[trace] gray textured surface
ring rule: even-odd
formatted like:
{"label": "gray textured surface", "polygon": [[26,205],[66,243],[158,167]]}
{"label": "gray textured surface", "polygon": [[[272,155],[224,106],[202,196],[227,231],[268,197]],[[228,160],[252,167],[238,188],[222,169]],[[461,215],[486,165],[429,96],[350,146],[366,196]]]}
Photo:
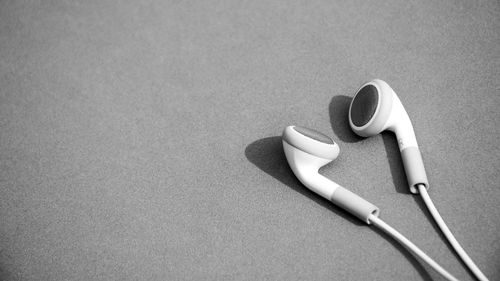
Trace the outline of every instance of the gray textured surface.
{"label": "gray textured surface", "polygon": [[413,120],[431,185],[430,194],[459,241],[491,280],[500,280],[500,130],[500,9],[498,1],[337,1],[296,1],[202,1],[196,2],[168,1],[0,1],[0,275],[2,280],[416,280],[440,277],[408,256],[403,249],[381,234],[305,190],[290,173],[278,137],[285,126],[295,124],[313,128],[333,137],[341,147],[341,156],[321,172],[380,207],[382,218],[402,232],[461,280],[472,280],[433,226],[420,200],[408,192],[395,139],[389,134],[362,140],[351,133],[347,124],[347,105],[361,83],[373,78],[383,78],[395,89]]}

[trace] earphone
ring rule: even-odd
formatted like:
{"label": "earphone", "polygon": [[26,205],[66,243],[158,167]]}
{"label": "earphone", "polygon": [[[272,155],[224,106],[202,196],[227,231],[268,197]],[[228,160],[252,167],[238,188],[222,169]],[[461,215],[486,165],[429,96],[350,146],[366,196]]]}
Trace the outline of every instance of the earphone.
{"label": "earphone", "polygon": [[339,146],[328,137],[316,131],[307,128],[294,126],[289,126],[284,130],[282,138],[284,151],[288,162],[293,172],[302,183],[311,190],[321,196],[346,210],[370,225],[369,219],[370,215],[378,216],[379,210],[376,206],[334,182],[319,174],[318,169],[336,159],[339,153]]}
{"label": "earphone", "polygon": [[[429,185],[422,158],[411,121],[402,103],[392,88],[384,81],[376,79],[361,86],[351,102],[348,117],[350,126],[355,133],[364,137],[374,136],[386,130],[392,131],[396,136],[410,190],[414,194],[420,194],[434,219],[452,246],[467,266],[479,280],[488,280],[462,248],[449,229],[435,207],[427,192]],[[339,153],[339,146],[325,135],[316,131],[302,127],[294,126],[287,126],[283,132],[282,139],[284,152],[288,163],[295,175],[306,187],[367,223],[378,227],[400,243],[407,249],[422,259],[443,276],[449,280],[457,280],[404,236],[379,218],[379,210],[376,206],[318,173],[318,169],[336,159]]]}
{"label": "earphone", "polygon": [[374,79],[360,87],[350,104],[349,113],[349,122],[350,126],[355,133],[361,136],[366,137],[374,136],[386,130],[392,131],[396,136],[407,178],[410,190],[414,194],[420,194],[425,204],[439,227],[452,246],[463,261],[476,277],[479,280],[488,280],[468,255],[458,242],[447,226],[434,205],[427,192],[429,185],[420,151],[417,143],[413,127],[409,117],[400,100],[393,89],[385,82],[379,79]]}
{"label": "earphone", "polygon": [[295,126],[289,126],[284,129],[282,137],[283,147],[287,161],[292,170],[297,177],[307,188],[357,217],[366,223],[378,227],[404,246],[404,247],[427,263],[439,273],[449,280],[458,280],[449,273],[404,236],[379,218],[379,209],[369,202],[345,188],[319,174],[318,169],[336,159],[339,153],[339,146],[328,137],[321,133],[307,128]]}
{"label": "earphone", "polygon": [[388,130],[395,133],[409,184],[410,191],[415,194],[418,193],[417,185],[421,184],[428,188],[429,184],[427,178],[420,151],[416,139],[412,124],[408,115],[400,100],[392,88],[386,82],[376,79],[365,84],[358,90],[349,107],[349,122],[350,126],[355,133],[363,137],[369,137],[379,134],[383,131]]}

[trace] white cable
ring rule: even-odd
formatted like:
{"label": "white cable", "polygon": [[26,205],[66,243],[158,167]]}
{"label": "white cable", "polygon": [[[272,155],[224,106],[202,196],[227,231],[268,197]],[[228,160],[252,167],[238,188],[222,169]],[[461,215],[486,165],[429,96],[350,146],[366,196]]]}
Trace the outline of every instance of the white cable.
{"label": "white cable", "polygon": [[426,187],[420,184],[417,187],[419,192],[432,216],[444,235],[455,250],[462,260],[473,273],[478,280],[484,281],[488,281],[488,279],[481,271],[468,255],[458,242],[450,230],[447,226],[434,205],[429,195],[428,195]]}
{"label": "white cable", "polygon": [[374,215],[370,215],[369,220],[372,224],[386,233],[397,241],[406,248],[406,249],[420,258],[434,269],[440,274],[448,280],[454,281],[458,281],[458,280],[438,264],[434,260],[428,256],[414,244],[396,230],[387,224],[382,220]]}

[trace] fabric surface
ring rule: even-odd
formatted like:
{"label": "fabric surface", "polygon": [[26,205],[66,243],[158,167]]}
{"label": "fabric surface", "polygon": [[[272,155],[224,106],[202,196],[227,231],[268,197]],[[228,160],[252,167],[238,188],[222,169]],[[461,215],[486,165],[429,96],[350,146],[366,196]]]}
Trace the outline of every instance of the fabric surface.
{"label": "fabric surface", "polygon": [[284,158],[280,136],[286,125],[299,125],[323,132],[339,143],[341,151],[337,160],[320,170],[322,174],[380,207],[382,219],[405,235],[460,280],[474,280],[440,234],[420,198],[409,193],[395,137],[388,133],[366,139],[355,136],[348,127],[347,110],[352,97],[360,85],[376,77],[385,80],[396,91],[412,120],[430,181],[429,194],[458,240],[490,280],[500,280],[500,127],[500,4],[496,1],[148,1],[0,1],[0,280],[443,280],[433,270],[417,261],[397,243],[304,188],[293,175]]}

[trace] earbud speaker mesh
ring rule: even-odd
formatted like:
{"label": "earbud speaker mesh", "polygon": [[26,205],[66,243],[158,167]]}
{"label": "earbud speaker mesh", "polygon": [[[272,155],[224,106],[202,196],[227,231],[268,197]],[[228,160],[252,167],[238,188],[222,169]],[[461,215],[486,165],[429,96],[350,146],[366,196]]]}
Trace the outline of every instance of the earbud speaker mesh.
{"label": "earbud speaker mesh", "polygon": [[358,127],[362,127],[368,123],[374,115],[376,111],[378,103],[378,92],[376,87],[372,85],[367,85],[360,89],[352,102],[350,113],[350,117],[353,124]]}

